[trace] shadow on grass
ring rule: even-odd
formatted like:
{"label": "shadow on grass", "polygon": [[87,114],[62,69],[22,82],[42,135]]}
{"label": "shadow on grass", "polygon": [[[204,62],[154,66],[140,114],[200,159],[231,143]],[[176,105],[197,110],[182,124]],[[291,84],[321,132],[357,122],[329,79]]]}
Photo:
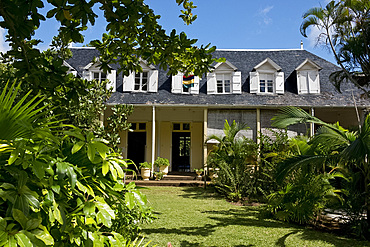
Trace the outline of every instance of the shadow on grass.
{"label": "shadow on grass", "polygon": [[181,195],[180,196],[184,198],[197,199],[205,199],[209,198],[218,199],[223,199],[223,197],[217,193],[214,187],[207,187],[207,189],[205,189],[202,187],[184,187],[182,191],[186,193]]}
{"label": "shadow on grass", "polygon": [[[201,212],[203,216],[212,221],[212,223],[187,227],[168,228],[164,227],[152,229],[143,229],[143,233],[148,234],[173,234],[187,236],[192,236],[207,237],[213,235],[217,230],[231,226],[240,226],[255,227],[261,229],[261,231],[267,228],[286,229],[291,229],[290,231],[278,239],[275,243],[276,246],[285,247],[288,238],[296,234],[300,234],[299,238],[309,241],[320,241],[325,242],[334,246],[370,246],[369,242],[362,242],[349,239],[345,239],[338,236],[305,228],[301,226],[264,218],[261,217],[261,207],[241,206],[241,207],[228,210],[215,210],[203,211]],[[213,191],[206,191],[202,188],[189,187],[182,190],[186,193],[184,194],[180,194],[181,197],[193,199],[200,199],[211,198],[222,199]],[[204,246],[200,243],[195,243],[182,240],[180,246]],[[235,247],[251,247],[255,245],[235,245]]]}
{"label": "shadow on grass", "polygon": [[[181,241],[180,243],[180,247],[204,247],[206,246],[199,243],[194,243],[184,240],[186,241]],[[252,244],[248,245],[236,245],[233,247],[253,247],[256,245],[251,245]],[[218,246],[210,245],[212,246],[207,245],[206,247],[220,247]]]}

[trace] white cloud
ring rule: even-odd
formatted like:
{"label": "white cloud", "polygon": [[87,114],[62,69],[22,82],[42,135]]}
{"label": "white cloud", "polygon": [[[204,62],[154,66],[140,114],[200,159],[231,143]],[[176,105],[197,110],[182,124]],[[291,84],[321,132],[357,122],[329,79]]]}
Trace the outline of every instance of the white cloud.
{"label": "white cloud", "polygon": [[268,6],[263,9],[259,11],[259,15],[263,18],[263,23],[266,25],[270,24],[272,21],[272,20],[268,15],[268,13],[272,10],[274,6]]}
{"label": "white cloud", "polygon": [[5,52],[9,50],[10,48],[8,43],[6,41],[5,43],[5,38],[6,30],[2,28],[0,28],[0,52]]}
{"label": "white cloud", "polygon": [[308,38],[310,47],[314,47],[319,43],[319,39],[320,35],[322,32],[319,28],[315,26],[312,26],[308,29],[310,29],[308,33],[307,38]]}

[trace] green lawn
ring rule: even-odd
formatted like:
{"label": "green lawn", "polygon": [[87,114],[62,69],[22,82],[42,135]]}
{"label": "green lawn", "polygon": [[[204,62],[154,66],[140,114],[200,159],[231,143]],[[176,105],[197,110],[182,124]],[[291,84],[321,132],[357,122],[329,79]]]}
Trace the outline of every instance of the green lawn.
{"label": "green lawn", "polygon": [[143,191],[147,196],[158,218],[153,223],[142,225],[144,235],[154,244],[158,244],[159,247],[167,246],[167,242],[171,242],[174,247],[187,246],[236,246],[240,247],[263,246],[312,246],[316,247],[320,246],[370,246],[369,242],[362,242],[344,238],[335,235],[324,233],[269,219],[259,219],[259,209],[256,207],[244,207],[232,205],[211,192],[205,193],[202,188],[179,187],[151,187]]}

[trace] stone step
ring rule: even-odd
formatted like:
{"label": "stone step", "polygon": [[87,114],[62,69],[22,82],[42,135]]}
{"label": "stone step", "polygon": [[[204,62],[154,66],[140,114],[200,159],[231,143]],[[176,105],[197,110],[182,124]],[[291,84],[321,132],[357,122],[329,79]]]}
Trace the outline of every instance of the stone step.
{"label": "stone step", "polygon": [[187,181],[196,180],[196,176],[195,174],[193,175],[173,175],[169,174],[166,176],[164,176],[162,180],[178,180]]}
{"label": "stone step", "polygon": [[[132,182],[133,181],[138,186],[148,186],[146,187],[155,186],[159,186],[186,187],[184,186],[191,187],[200,187],[204,186],[204,181],[195,180],[191,181],[189,180],[185,181],[175,180],[158,180],[160,181],[152,180],[127,180],[126,183]],[[209,184],[209,182],[206,183]]]}

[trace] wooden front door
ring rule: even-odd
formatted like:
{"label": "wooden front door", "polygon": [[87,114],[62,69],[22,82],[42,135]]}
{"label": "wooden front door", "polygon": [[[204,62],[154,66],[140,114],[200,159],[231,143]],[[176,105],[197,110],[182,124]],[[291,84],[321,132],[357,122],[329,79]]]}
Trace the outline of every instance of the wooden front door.
{"label": "wooden front door", "polygon": [[190,170],[190,149],[191,145],[190,132],[173,132],[172,135],[172,171],[185,171],[189,172]]}
{"label": "wooden front door", "polygon": [[[132,160],[135,164],[139,168],[139,164],[145,161],[146,141],[146,132],[128,132],[127,158]],[[135,166],[129,166],[129,169],[135,169]]]}

